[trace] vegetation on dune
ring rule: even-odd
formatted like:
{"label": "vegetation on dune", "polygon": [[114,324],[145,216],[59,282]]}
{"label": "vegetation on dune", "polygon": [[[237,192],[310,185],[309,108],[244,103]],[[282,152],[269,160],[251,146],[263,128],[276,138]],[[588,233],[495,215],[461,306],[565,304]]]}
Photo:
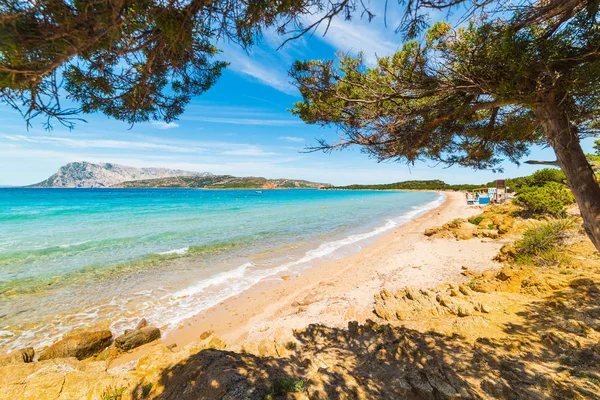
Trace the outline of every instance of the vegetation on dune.
{"label": "vegetation on dune", "polygon": [[304,388],[304,381],[300,379],[295,379],[291,377],[285,377],[281,378],[275,379],[271,387],[268,391],[263,400],[272,400],[281,396],[285,396],[289,393],[302,392]]}
{"label": "vegetation on dune", "polygon": [[122,386],[123,387],[119,387],[113,386],[115,387],[110,387],[104,390],[104,391],[101,396],[101,400],[121,400],[126,392],[127,392],[127,388]]}
{"label": "vegetation on dune", "polygon": [[524,207],[526,211],[537,217],[542,217],[546,215],[555,217],[564,216],[566,210],[565,206],[570,205],[574,203],[574,198],[569,189],[565,186],[554,182],[550,182],[543,186],[539,187],[531,187],[523,189],[520,191],[514,201],[515,204]]}
{"label": "vegetation on dune", "polygon": [[576,225],[572,219],[565,218],[565,219],[550,220],[536,225],[525,230],[521,239],[514,244],[514,251],[513,256],[515,261],[520,264],[530,264],[541,265],[549,263],[553,263],[559,259],[561,255],[561,250],[564,246],[565,242],[569,235],[569,231]]}
{"label": "vegetation on dune", "polygon": [[513,203],[524,208],[524,212],[536,217],[550,216],[557,217],[564,216],[566,207],[575,203],[575,199],[571,191],[566,185],[566,179],[564,174],[561,170],[548,168],[537,171],[529,176],[509,180],[509,182],[515,189],[518,193]]}

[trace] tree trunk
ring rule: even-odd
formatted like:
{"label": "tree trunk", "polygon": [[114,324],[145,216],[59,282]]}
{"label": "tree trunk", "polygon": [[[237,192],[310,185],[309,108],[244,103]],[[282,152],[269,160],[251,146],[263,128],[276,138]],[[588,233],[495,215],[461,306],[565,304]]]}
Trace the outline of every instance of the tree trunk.
{"label": "tree trunk", "polygon": [[600,251],[600,188],[592,169],[581,147],[577,127],[571,123],[565,110],[554,102],[546,104],[535,109],[534,111],[544,128],[549,142],[556,153],[558,164],[566,176],[568,184],[575,198],[584,222],[583,226],[597,250]]}

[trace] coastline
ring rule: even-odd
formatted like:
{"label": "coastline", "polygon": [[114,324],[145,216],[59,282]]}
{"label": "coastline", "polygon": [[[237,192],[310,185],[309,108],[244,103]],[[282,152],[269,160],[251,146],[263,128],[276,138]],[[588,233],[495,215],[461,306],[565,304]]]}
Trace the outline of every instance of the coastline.
{"label": "coastline", "polygon": [[361,323],[375,316],[371,313],[374,297],[384,286],[390,289],[408,286],[418,288],[430,287],[445,282],[462,282],[468,279],[460,274],[462,265],[468,266],[470,270],[478,272],[500,266],[491,260],[501,247],[502,243],[477,240],[466,242],[444,239],[430,239],[423,235],[425,229],[442,224],[454,218],[466,218],[482,211],[477,207],[467,206],[461,193],[444,192],[447,198],[441,205],[385,233],[373,243],[361,249],[358,253],[338,259],[321,262],[297,275],[289,276],[282,274],[277,279],[263,281],[233,297],[229,298],[183,322],[176,331],[171,332],[159,342],[140,347],[111,361],[110,367],[116,367],[140,358],[156,345],[173,346],[175,351],[198,341],[200,336],[209,332],[223,340],[229,349],[239,350],[247,341],[258,342],[280,336],[291,335],[293,329],[302,328],[312,323],[321,323],[336,327],[345,326],[351,319]]}
{"label": "coastline", "polygon": [[[263,280],[280,279],[277,275],[294,275],[318,263],[358,252],[361,247],[378,239],[382,234],[438,205],[444,198],[435,192],[402,196],[391,193],[340,194],[289,190],[289,196],[281,191],[265,198],[239,195],[224,197],[216,192],[205,198],[202,194],[193,195],[199,208],[216,198],[225,210],[232,210],[230,219],[197,219],[196,213],[186,210],[174,216],[185,222],[190,218],[191,228],[184,224],[182,229],[160,225],[163,217],[151,212],[153,207],[141,207],[142,213],[115,213],[114,218],[104,217],[105,221],[133,221],[121,236],[153,235],[133,246],[126,244],[109,252],[103,250],[122,242],[103,229],[92,237],[73,235],[44,244],[41,249],[50,249],[54,265],[71,265],[59,260],[81,254],[98,260],[117,259],[129,248],[136,250],[144,245],[142,253],[149,252],[149,256],[135,257],[125,262],[106,261],[107,268],[85,268],[78,272],[39,282],[22,278],[23,284],[9,287],[11,299],[5,298],[0,307],[9,317],[2,321],[13,330],[0,338],[3,353],[30,345],[41,351],[67,334],[84,330],[109,329],[117,335],[125,330],[135,328],[138,319],[143,317],[160,328],[165,336],[177,329],[184,321]],[[194,232],[211,232],[223,229],[224,235],[213,234],[205,245],[194,245],[181,240],[173,243],[171,231]],[[37,299],[38,293],[42,293],[41,302],[57,305],[53,313],[44,311],[50,307],[42,307],[35,319],[20,320],[18,311]],[[171,195],[164,196],[155,191],[148,199],[172,204]],[[77,287],[76,292],[83,296],[81,301],[72,302],[73,292],[68,286]],[[239,213],[245,205],[255,205],[256,213]],[[281,221],[289,220],[288,214],[300,216],[280,229]],[[32,256],[50,257],[35,248]],[[24,206],[23,214],[35,208],[36,204]],[[188,202],[186,194],[175,198]],[[117,199],[127,199],[129,195],[117,195]],[[351,212],[355,207],[361,210],[358,214]],[[23,268],[24,273],[36,270]],[[252,235],[258,229],[261,235]],[[90,253],[88,249],[101,249]],[[281,199],[291,199],[289,204]],[[377,200],[372,206],[367,202]],[[253,214],[268,217],[257,218]]]}

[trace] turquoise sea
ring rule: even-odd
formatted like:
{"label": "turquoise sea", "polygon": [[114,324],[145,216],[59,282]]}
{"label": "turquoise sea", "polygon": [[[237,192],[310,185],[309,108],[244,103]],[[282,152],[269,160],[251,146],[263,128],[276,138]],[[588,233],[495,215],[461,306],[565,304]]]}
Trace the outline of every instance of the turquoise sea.
{"label": "turquoise sea", "polygon": [[325,259],[337,258],[356,251],[382,234],[440,204],[443,197],[438,193],[410,192],[287,190],[266,190],[261,193],[251,190],[125,189],[31,189],[9,188],[0,190],[0,353],[23,345],[39,347],[50,343],[69,330],[80,327],[110,327],[115,333],[129,327],[142,317],[168,331],[175,328],[184,320],[264,280],[280,279],[281,275],[299,273]]}

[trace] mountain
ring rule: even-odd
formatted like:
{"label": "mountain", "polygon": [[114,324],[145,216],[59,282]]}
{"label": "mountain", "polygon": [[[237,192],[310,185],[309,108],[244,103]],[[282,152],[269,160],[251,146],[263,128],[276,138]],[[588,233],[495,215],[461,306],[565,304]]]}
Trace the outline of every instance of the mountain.
{"label": "mountain", "polygon": [[137,168],[117,164],[105,163],[97,164],[86,162],[74,162],[65,165],[59,168],[58,172],[42,182],[29,186],[39,188],[97,188],[110,187],[118,184],[122,182],[128,182],[132,181],[186,176],[205,177],[211,176],[212,174],[160,168]]}
{"label": "mountain", "polygon": [[127,188],[184,188],[243,189],[265,189],[288,188],[312,188],[331,187],[331,185],[327,184],[302,180],[284,179],[268,179],[261,177],[237,177],[229,175],[205,175],[201,176],[180,176],[156,179],[140,180],[124,182],[115,185],[112,187]]}

